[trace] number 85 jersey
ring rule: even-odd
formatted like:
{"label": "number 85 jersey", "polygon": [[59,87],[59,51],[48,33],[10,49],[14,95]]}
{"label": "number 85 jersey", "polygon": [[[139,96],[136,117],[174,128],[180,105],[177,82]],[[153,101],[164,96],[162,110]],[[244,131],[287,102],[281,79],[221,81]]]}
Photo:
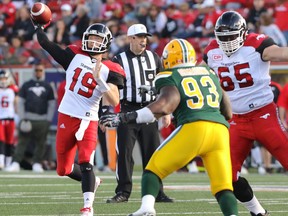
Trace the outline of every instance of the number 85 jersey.
{"label": "number 85 jersey", "polygon": [[230,99],[233,113],[238,114],[244,114],[260,108],[273,102],[273,94],[269,85],[271,80],[269,72],[271,62],[263,61],[261,56],[265,48],[275,44],[272,39],[262,34],[256,34],[252,33],[247,35],[246,39],[243,46],[229,57],[222,51],[218,45],[216,40],[212,40],[205,50],[203,59],[209,67],[213,69],[217,74],[220,80],[221,86],[227,93]]}

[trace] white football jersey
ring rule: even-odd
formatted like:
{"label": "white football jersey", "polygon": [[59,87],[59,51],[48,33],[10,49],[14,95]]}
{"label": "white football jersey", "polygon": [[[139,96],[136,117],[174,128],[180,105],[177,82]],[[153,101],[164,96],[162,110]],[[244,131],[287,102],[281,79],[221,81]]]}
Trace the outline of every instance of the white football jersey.
{"label": "white football jersey", "polygon": [[[103,95],[100,90],[93,76],[93,69],[96,65],[96,61],[92,62],[90,57],[81,53],[75,55],[66,71],[66,80],[65,93],[58,109],[58,111],[67,115],[81,119],[97,121],[99,119],[98,116],[99,104],[101,99]],[[100,73],[103,80],[107,82],[109,71],[108,67],[101,63],[101,71]]]}
{"label": "white football jersey", "polygon": [[15,113],[14,101],[15,99],[15,92],[10,88],[0,88],[0,119],[14,119]]}
{"label": "white football jersey", "polygon": [[270,62],[262,61],[261,54],[265,48],[273,44],[273,41],[264,35],[254,34],[249,34],[243,46],[237,51],[229,57],[220,49],[215,39],[209,44],[205,51],[205,55],[204,59],[210,68],[211,68],[217,73],[221,83],[222,88],[226,91],[230,99],[233,113],[240,114],[247,113],[260,108],[268,104],[273,102],[273,94],[270,85],[271,78],[269,72]]}

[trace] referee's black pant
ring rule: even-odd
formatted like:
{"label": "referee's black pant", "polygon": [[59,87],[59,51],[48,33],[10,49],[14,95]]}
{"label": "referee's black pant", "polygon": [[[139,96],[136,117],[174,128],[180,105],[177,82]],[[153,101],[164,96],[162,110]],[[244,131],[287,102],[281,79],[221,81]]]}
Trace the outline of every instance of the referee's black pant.
{"label": "referee's black pant", "polygon": [[[156,149],[160,145],[160,141],[158,129],[158,122],[147,124],[120,124],[117,129],[117,161],[116,176],[118,185],[115,190],[116,193],[122,192],[129,197],[131,193],[132,189],[132,178],[134,163],[133,156],[132,158],[133,149],[137,140],[140,146],[140,150],[142,158],[142,163],[143,171],[146,166],[150,158]],[[161,187],[160,191],[163,192],[163,185],[161,181]]]}

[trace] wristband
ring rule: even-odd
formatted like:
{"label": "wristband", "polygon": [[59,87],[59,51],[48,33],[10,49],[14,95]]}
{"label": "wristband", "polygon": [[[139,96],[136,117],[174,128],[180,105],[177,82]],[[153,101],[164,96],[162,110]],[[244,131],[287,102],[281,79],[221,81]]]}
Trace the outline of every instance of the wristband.
{"label": "wristband", "polygon": [[154,115],[150,109],[146,107],[145,107],[141,109],[136,111],[137,113],[136,123],[151,123],[155,121],[157,119],[154,116]]}
{"label": "wristband", "polygon": [[104,93],[110,90],[110,88],[108,84],[100,77],[101,78],[95,78],[96,81],[98,86],[99,86],[99,91],[100,89],[101,93]]}

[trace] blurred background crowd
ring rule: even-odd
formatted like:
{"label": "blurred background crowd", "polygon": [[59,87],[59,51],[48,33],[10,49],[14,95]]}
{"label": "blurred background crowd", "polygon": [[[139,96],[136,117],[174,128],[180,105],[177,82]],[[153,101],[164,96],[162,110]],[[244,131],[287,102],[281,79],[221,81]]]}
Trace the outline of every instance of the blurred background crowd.
{"label": "blurred background crowd", "polygon": [[[129,26],[135,23],[141,23],[145,25],[150,33],[153,35],[150,39],[148,49],[152,50],[161,55],[164,47],[171,38],[184,38],[192,43],[198,54],[198,62],[200,62],[202,57],[201,53],[213,36],[214,25],[218,17],[226,10],[235,10],[241,13],[246,19],[251,32],[262,32],[272,37],[279,46],[286,46],[288,39],[288,0],[160,0],[156,1],[148,0],[62,0],[41,1],[49,6],[53,14],[53,18],[50,25],[46,30],[50,39],[64,46],[71,44],[81,44],[82,34],[91,23],[100,22],[106,24],[110,29],[114,37],[110,52],[111,57],[126,48],[127,43],[125,34]],[[34,34],[34,28],[30,20],[29,13],[30,9],[35,1],[31,0],[0,0],[0,65],[31,65],[38,61],[44,62],[47,67],[59,67],[46,52],[40,48]]]}

